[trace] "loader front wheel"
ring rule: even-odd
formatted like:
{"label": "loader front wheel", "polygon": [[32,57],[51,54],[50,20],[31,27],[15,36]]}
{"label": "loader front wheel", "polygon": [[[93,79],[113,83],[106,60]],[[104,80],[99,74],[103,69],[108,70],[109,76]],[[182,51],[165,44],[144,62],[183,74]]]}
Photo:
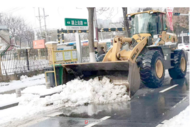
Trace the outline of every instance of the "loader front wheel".
{"label": "loader front wheel", "polygon": [[142,61],[142,63],[140,69],[140,74],[142,83],[146,86],[150,88],[157,88],[161,86],[162,86],[165,74],[164,64],[163,55],[159,52],[161,51],[155,50],[151,50],[147,52],[146,53],[143,58]]}

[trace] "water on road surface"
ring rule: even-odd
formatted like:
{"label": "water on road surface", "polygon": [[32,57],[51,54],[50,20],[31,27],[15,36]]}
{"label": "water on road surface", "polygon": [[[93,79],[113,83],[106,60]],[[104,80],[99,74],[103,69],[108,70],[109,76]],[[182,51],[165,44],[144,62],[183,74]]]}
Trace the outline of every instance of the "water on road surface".
{"label": "water on road surface", "polygon": [[95,105],[81,106],[73,108],[64,108],[60,109],[58,114],[54,116],[49,117],[45,120],[40,122],[35,123],[29,127],[85,127],[83,126],[89,127],[93,126],[94,127],[135,127],[154,127],[166,120],[170,119],[178,114],[183,110],[189,105],[189,96],[188,98],[189,92],[189,69],[185,78],[176,80],[171,79],[167,72],[165,77],[165,81],[162,87],[155,89],[151,89],[144,87],[141,88],[130,101],[126,102],[114,103],[116,104]]}

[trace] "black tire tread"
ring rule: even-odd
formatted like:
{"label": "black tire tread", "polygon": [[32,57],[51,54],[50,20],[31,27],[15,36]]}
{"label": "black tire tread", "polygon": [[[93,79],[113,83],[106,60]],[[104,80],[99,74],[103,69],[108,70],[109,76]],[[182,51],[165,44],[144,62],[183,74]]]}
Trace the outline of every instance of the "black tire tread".
{"label": "black tire tread", "polygon": [[[183,50],[175,50],[173,54],[173,62],[171,64],[175,67],[168,70],[169,72],[170,77],[173,79],[177,79],[184,78],[186,74],[187,66],[187,59]],[[180,67],[181,57],[184,56],[186,61],[186,68],[185,72],[182,71]]]}
{"label": "black tire tread", "polygon": [[[161,51],[155,50],[149,50],[142,59],[142,63],[140,69],[140,74],[142,83],[146,86],[150,88],[157,88],[161,86],[162,86],[164,78],[165,72],[164,74],[165,70],[163,73],[162,79],[161,77],[160,79],[153,73],[152,68],[153,70],[152,64],[156,64],[154,63],[152,63],[152,59],[156,57],[159,57],[163,63],[163,55],[159,52]],[[164,64],[163,65],[164,67]]]}

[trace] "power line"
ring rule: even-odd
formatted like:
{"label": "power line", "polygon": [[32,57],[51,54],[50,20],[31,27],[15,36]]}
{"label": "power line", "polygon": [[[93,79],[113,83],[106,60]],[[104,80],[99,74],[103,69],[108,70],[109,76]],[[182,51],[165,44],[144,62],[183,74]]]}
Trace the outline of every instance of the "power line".
{"label": "power line", "polygon": [[11,10],[10,10],[6,13],[12,13],[22,8],[21,6],[21,8],[17,7],[18,8],[15,8]]}
{"label": "power line", "polygon": [[6,12],[6,13],[10,11],[14,10],[18,7],[10,9],[4,11],[2,12]]}
{"label": "power line", "polygon": [[[39,24],[40,28],[39,26],[40,30],[40,38],[42,38],[42,27],[44,27],[45,31],[46,40],[48,40],[47,36],[48,38],[47,30],[46,17],[49,15],[45,15],[45,10],[43,7],[43,15],[40,14],[40,9],[38,6],[38,16],[35,17],[37,17],[39,21]],[[45,20],[44,21],[44,25],[42,25],[41,19]],[[34,31],[35,30],[38,29],[33,27]],[[34,11],[34,17],[35,15],[35,9]]]}
{"label": "power line", "polygon": [[40,30],[40,38],[42,36],[41,33],[42,35],[41,23],[41,19],[40,12],[40,8],[38,8],[38,12],[39,16],[38,15],[39,20]]}
{"label": "power line", "polygon": [[[59,11],[59,6],[57,10],[59,12],[57,13],[61,16],[59,17],[62,21],[61,15]],[[61,21],[60,24],[60,25],[63,29]]]}
{"label": "power line", "polygon": [[7,10],[3,11],[3,13],[11,14],[24,8],[26,7],[19,7],[21,8],[17,7],[15,8],[14,8]]}
{"label": "power line", "polygon": [[13,11],[14,12],[10,12],[13,13],[20,10],[24,8],[25,7],[22,7],[18,9]]}

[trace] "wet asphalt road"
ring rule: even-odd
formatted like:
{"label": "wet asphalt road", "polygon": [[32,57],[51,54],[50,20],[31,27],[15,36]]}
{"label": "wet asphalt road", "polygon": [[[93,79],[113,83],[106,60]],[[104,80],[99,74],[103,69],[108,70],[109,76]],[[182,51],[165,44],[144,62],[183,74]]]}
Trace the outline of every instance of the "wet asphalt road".
{"label": "wet asphalt road", "polygon": [[[187,77],[183,79],[173,80],[169,77],[168,73],[166,73],[164,85],[160,88],[156,89],[151,89],[144,87],[139,90],[132,99],[131,101],[113,104],[99,105],[94,105],[82,106],[74,108],[66,108],[60,109],[61,115],[50,117],[46,120],[37,123],[30,126],[31,127],[83,127],[98,121],[98,123],[92,127],[154,127],[161,123],[165,120],[167,120],[178,114],[183,110],[189,105],[189,69],[186,76]],[[177,84],[177,86],[169,90],[162,93],[160,91]],[[110,116],[110,118],[100,122],[100,119],[106,116]]]}

